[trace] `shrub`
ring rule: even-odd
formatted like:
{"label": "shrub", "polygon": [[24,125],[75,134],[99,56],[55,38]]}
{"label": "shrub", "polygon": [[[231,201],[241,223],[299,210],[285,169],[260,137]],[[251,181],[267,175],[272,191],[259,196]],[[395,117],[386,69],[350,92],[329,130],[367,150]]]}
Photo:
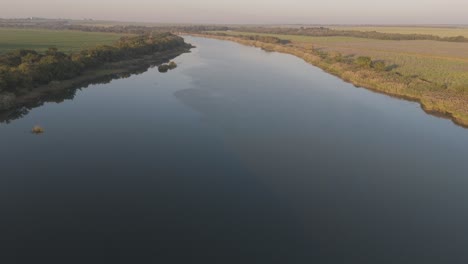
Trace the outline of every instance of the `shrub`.
{"label": "shrub", "polygon": [[387,67],[385,63],[386,62],[380,61],[377,61],[373,62],[372,66],[375,70],[380,71],[386,71]]}
{"label": "shrub", "polygon": [[343,57],[341,53],[337,52],[332,52],[331,51],[330,56],[333,60],[333,61],[337,62],[341,62],[343,61]]}
{"label": "shrub", "polygon": [[372,65],[372,61],[370,57],[365,56],[361,56],[357,58],[355,62],[358,66],[365,68],[370,68]]}
{"label": "shrub", "polygon": [[173,61],[171,61],[168,65],[169,69],[171,70],[176,68],[177,66],[177,64]]}
{"label": "shrub", "polygon": [[159,72],[163,73],[168,72],[169,68],[170,69],[169,65],[165,64],[163,64],[158,67]]}

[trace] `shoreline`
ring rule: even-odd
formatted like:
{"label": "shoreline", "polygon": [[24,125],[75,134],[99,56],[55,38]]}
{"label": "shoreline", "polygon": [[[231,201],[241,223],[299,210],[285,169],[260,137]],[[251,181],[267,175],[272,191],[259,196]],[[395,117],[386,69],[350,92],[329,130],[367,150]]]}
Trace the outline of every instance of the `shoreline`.
{"label": "shoreline", "polygon": [[[108,63],[98,67],[86,70],[79,76],[71,79],[60,81],[53,81],[48,84],[36,87],[31,90],[25,89],[21,90],[21,95],[12,96],[9,94],[3,94],[4,98],[10,97],[10,102],[6,102],[0,109],[0,122],[7,122],[16,119],[17,116],[23,116],[31,109],[39,106],[47,102],[64,100],[79,89],[88,87],[89,85],[106,82],[116,79],[122,78],[134,74],[142,73],[150,68],[169,61],[185,53],[189,52],[194,46],[188,45],[186,46],[177,48],[169,51],[159,52],[128,60],[124,60],[116,62]],[[0,94],[0,99],[2,99],[2,94]]]}
{"label": "shoreline", "polygon": [[409,84],[392,80],[385,76],[372,71],[363,69],[353,70],[341,63],[328,63],[325,60],[301,47],[290,45],[275,44],[243,39],[233,36],[220,36],[208,34],[184,33],[186,35],[230,41],[249,46],[260,48],[267,51],[272,51],[292,55],[302,59],[306,62],[315,66],[330,74],[335,76],[346,82],[358,87],[364,88],[370,91],[400,99],[419,103],[421,108],[426,113],[441,118],[449,119],[455,124],[464,128],[468,128],[468,102],[468,94],[454,91],[443,91],[434,89],[435,84],[429,83],[421,79],[412,80],[414,83]]}

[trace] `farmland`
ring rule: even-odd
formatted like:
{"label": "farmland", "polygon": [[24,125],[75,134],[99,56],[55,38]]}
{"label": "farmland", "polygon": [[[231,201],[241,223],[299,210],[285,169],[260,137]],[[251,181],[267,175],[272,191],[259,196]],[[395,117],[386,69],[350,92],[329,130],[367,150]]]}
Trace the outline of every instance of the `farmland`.
{"label": "farmland", "polygon": [[266,34],[229,31],[224,33],[235,35],[253,35],[272,36],[292,41],[293,45],[297,45],[303,47],[312,47],[330,52],[339,52],[346,56],[369,56],[376,60],[383,60],[389,65],[393,65],[392,70],[407,76],[412,76],[416,75],[426,80],[455,89],[464,89],[468,90],[468,43],[457,43],[423,40],[404,40],[398,41],[369,39],[349,37],[318,37],[290,35]]}
{"label": "farmland", "polygon": [[463,36],[468,37],[468,27],[426,27],[404,26],[344,26],[330,26],[330,28],[340,30],[347,30],[370,31],[374,31],[383,33],[387,33],[414,34],[425,34],[434,35],[442,37],[448,37]]}
{"label": "farmland", "polygon": [[0,53],[2,53],[17,49],[32,49],[41,52],[46,50],[51,46],[55,47],[64,52],[70,53],[76,51],[86,48],[92,47],[103,44],[111,44],[117,40],[122,36],[121,34],[89,32],[69,31],[60,31],[37,29],[22,29],[0,28]]}

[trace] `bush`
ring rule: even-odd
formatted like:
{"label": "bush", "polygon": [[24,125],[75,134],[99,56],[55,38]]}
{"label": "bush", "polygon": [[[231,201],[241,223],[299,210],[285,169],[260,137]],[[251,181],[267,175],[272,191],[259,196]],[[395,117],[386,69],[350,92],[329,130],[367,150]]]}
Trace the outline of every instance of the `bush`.
{"label": "bush", "polygon": [[385,62],[381,61],[376,61],[374,62],[373,62],[372,66],[375,70],[380,71],[385,71],[387,70],[387,66],[386,66]]}
{"label": "bush", "polygon": [[331,57],[334,62],[341,62],[343,61],[343,57],[341,53],[337,52],[331,52],[329,56]]}
{"label": "bush", "polygon": [[165,64],[163,64],[158,67],[159,72],[164,73],[168,72],[169,68],[170,69],[169,65]]}
{"label": "bush", "polygon": [[176,68],[177,66],[177,64],[173,61],[171,61],[168,65],[169,69],[171,70]]}
{"label": "bush", "polygon": [[357,58],[355,62],[359,67],[368,68],[370,68],[372,65],[372,61],[370,57],[365,56],[361,56]]}

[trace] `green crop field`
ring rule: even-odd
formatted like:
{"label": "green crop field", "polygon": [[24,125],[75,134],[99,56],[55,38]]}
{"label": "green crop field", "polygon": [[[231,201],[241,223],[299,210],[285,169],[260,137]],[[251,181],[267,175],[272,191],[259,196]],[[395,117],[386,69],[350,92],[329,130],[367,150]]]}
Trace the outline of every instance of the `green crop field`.
{"label": "green crop field", "polygon": [[60,50],[68,53],[80,50],[87,47],[95,46],[101,44],[110,44],[119,39],[122,35],[110,33],[85,32],[73,31],[60,31],[48,30],[26,29],[20,29],[0,28],[0,53],[2,53],[17,49],[31,49],[39,51],[47,50],[50,47],[56,47]]}
{"label": "green crop field", "polygon": [[219,32],[234,35],[250,35],[273,36],[292,41],[294,45],[307,46],[322,49],[328,51],[337,51],[344,55],[363,56],[369,56],[375,60],[383,60],[389,65],[394,65],[393,71],[409,76],[416,75],[427,80],[459,89],[468,90],[468,43],[458,43],[423,40],[406,40],[402,41],[386,40],[380,40],[349,37],[317,37],[290,35],[268,34],[263,34],[229,31]]}

